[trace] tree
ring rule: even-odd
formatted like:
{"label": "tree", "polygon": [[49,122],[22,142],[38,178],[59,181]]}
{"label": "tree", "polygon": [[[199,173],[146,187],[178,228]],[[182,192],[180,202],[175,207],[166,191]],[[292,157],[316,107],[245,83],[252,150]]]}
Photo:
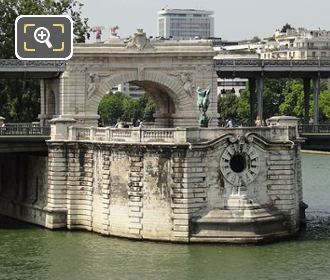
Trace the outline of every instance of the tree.
{"label": "tree", "polygon": [[[73,30],[75,42],[85,42],[85,38],[89,38],[89,28],[87,24],[88,19],[82,17],[82,4],[75,0],[64,0],[60,1],[50,0],[1,0],[0,9],[0,13],[2,16],[0,23],[0,58],[15,58],[14,48],[15,38],[15,34],[14,25],[16,17],[20,15],[32,15],[51,14],[53,15],[66,14],[71,16],[74,23]],[[37,81],[27,80],[0,80],[0,115],[6,118],[6,121],[25,122],[34,121],[40,109],[39,85]]]}
{"label": "tree", "polygon": [[240,96],[238,100],[237,113],[239,121],[244,125],[249,123],[250,117],[250,104],[249,97],[250,99],[250,94],[247,88],[246,89],[242,91]]}
{"label": "tree", "polygon": [[286,30],[293,29],[295,28],[293,27],[288,23],[286,23],[282,28],[280,32],[282,33],[286,33],[288,31]]}
{"label": "tree", "polygon": [[326,122],[324,121],[329,121],[330,117],[330,92],[329,90],[325,90],[321,92],[319,98],[320,118],[321,121]]}
{"label": "tree", "polygon": [[218,111],[220,115],[220,121],[223,125],[227,119],[237,119],[238,117],[237,111],[238,103],[238,98],[235,94],[229,93],[224,94],[226,95],[220,96],[218,98]]}
{"label": "tree", "polygon": [[154,111],[155,106],[152,100],[148,94],[144,94],[141,98],[137,99],[130,97],[121,92],[111,93],[104,96],[100,102],[98,110],[100,115],[101,123],[104,125],[114,125],[118,119],[121,119],[128,122],[134,119],[150,119],[150,116]]}
{"label": "tree", "polygon": [[282,103],[281,103],[279,107],[279,111],[281,115],[288,115],[295,116],[302,119],[304,116],[304,92],[303,85],[301,81],[290,81],[292,82],[288,82],[288,86],[287,87],[283,93],[284,99]]}

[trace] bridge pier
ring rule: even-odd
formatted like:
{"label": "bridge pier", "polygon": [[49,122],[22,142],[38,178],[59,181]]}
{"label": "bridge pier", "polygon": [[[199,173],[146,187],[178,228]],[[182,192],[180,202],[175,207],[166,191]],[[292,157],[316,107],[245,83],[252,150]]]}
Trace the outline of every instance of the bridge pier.
{"label": "bridge pier", "polygon": [[313,78],[313,90],[314,108],[314,116],[313,121],[314,125],[318,125],[319,123],[319,103],[320,85],[320,77],[318,74],[318,76]]}
{"label": "bridge pier", "polygon": [[263,124],[263,99],[264,81],[264,77],[262,76],[257,79],[257,116],[260,121],[261,125]]}
{"label": "bridge pier", "polygon": [[305,124],[309,124],[310,118],[309,108],[310,106],[310,101],[311,83],[311,79],[309,78],[303,78],[304,92],[304,122]]}
{"label": "bridge pier", "polygon": [[253,127],[256,119],[256,105],[257,101],[256,94],[256,79],[254,78],[249,78],[249,91],[250,95],[249,99],[250,105],[250,125]]}

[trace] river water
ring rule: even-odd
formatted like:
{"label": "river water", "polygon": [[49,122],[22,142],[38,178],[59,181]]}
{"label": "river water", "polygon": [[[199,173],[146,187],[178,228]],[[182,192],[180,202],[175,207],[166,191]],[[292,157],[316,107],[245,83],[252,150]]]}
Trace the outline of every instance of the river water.
{"label": "river water", "polygon": [[250,246],[228,245],[183,245],[164,243],[132,241],[123,239],[104,237],[97,234],[85,232],[52,231],[30,225],[13,223],[5,220],[0,223],[0,279],[54,279],[82,280],[89,279],[93,280],[104,279],[174,279],[178,280],[209,279],[232,279],[236,280],[247,279],[279,280],[284,279],[305,279],[330,280],[330,155],[316,155],[304,154],[303,159],[304,200],[309,206],[307,213],[308,223],[307,230],[296,239],[267,245]]}

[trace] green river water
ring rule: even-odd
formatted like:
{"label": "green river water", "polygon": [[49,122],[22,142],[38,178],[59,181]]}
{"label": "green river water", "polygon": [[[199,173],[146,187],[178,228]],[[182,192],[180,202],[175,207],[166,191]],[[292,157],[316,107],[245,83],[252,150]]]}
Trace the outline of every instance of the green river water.
{"label": "green river water", "polygon": [[52,231],[30,225],[13,223],[5,220],[0,223],[0,279],[54,279],[82,280],[89,279],[93,280],[104,279],[180,279],[252,279],[278,280],[285,279],[305,279],[330,280],[330,155],[314,155],[304,154],[303,159],[304,200],[309,206],[307,213],[308,223],[306,232],[302,233],[297,239],[266,245],[251,246],[225,245],[183,245],[164,243],[133,241],[123,239],[104,237],[97,234],[85,232]]}

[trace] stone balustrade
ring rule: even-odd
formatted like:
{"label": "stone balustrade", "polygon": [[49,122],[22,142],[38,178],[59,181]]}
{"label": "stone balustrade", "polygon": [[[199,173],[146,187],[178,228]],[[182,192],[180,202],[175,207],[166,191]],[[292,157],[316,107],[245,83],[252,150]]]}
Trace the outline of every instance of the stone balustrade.
{"label": "stone balustrade", "polygon": [[295,126],[280,126],[258,127],[221,128],[200,128],[196,127],[186,128],[115,128],[106,127],[104,128],[92,127],[86,127],[70,126],[68,129],[68,136],[67,140],[72,141],[95,141],[108,142],[159,143],[197,143],[210,141],[230,133],[237,135],[245,135],[249,133],[254,133],[272,142],[280,142],[298,139]]}

